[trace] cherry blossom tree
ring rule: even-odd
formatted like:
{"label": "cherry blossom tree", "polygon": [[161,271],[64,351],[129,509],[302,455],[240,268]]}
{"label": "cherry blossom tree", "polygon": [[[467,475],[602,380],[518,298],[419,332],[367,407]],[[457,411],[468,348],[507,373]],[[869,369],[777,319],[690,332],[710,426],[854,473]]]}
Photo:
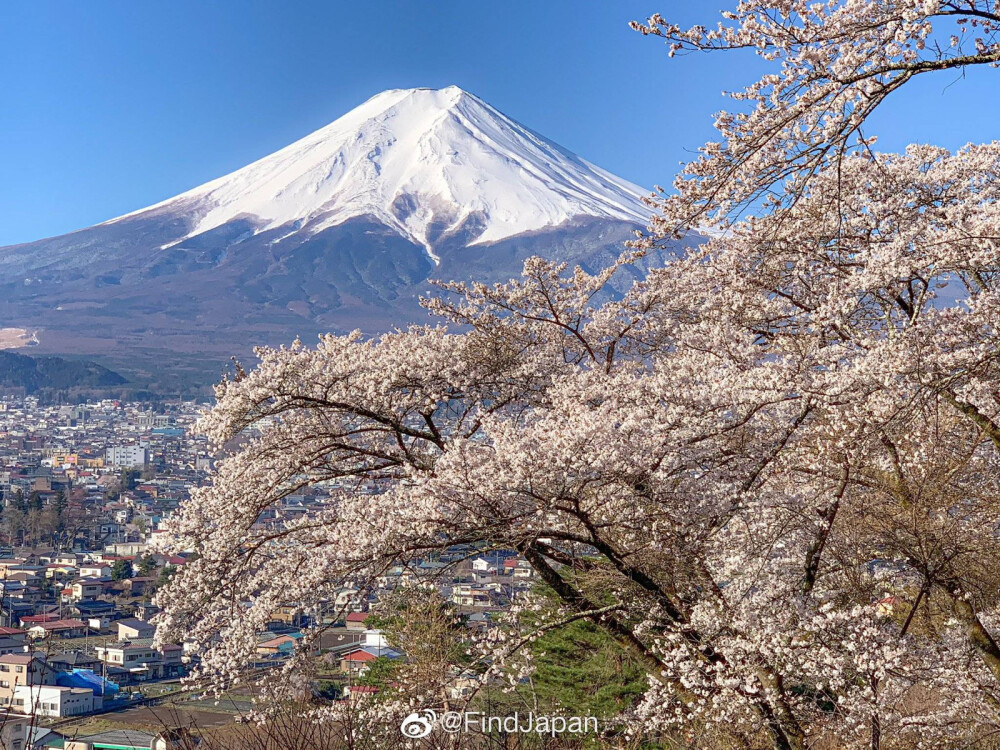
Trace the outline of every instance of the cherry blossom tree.
{"label": "cherry blossom tree", "polygon": [[[599,302],[610,279],[635,253],[595,275],[532,258],[520,279],[496,286],[452,284],[425,305],[448,323],[364,339],[359,333],[259,352],[260,365],[217,386],[218,403],[200,425],[218,449],[231,447],[209,486],[196,491],[171,524],[173,546],[198,552],[162,593],[161,638],[188,638],[201,653],[203,673],[223,684],[239,679],[271,614],[282,604],[316,610],[346,586],[364,590],[393,567],[455,545],[518,550],[563,605],[552,617],[523,616],[530,599],[513,608],[509,623],[479,644],[484,681],[512,668],[533,633],[590,618],[648,669],[649,689],[635,716],[640,730],[663,732],[694,746],[895,748],[967,746],[1000,730],[1000,536],[1000,144],[970,145],[954,153],[928,145],[880,155],[861,131],[870,112],[914,75],[1000,60],[992,2],[743,0],[716,30],[677,28],[657,16],[636,28],[669,41],[673,52],[751,48],[781,67],[737,96],[751,111],[719,116],[721,138],[681,174],[674,194],[654,200],[659,214],[643,244],[712,222],[718,231],[611,302]],[[314,513],[283,523],[267,522],[268,513],[303,487],[320,488],[327,499]],[[290,680],[309,661],[306,647],[284,668]]]}
{"label": "cherry blossom tree", "polygon": [[730,97],[743,105],[738,111],[719,113],[715,123],[722,140],[705,145],[699,158],[686,166],[675,182],[677,195],[663,198],[655,228],[662,233],[676,232],[701,219],[720,219],[761,199],[767,203],[794,201],[805,189],[811,176],[833,167],[849,153],[867,151],[863,127],[868,117],[896,91],[917,76],[1000,62],[1000,11],[993,0],[743,0],[713,28],[701,25],[685,29],[656,14],[644,23],[633,22],[634,29],[666,40],[670,54],[751,50],[775,64],[774,70]]}

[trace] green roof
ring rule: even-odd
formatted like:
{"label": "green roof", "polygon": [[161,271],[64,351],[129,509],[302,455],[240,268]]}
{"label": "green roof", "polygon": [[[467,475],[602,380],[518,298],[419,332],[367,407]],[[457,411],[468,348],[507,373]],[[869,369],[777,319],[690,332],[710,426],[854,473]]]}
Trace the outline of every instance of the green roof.
{"label": "green roof", "polygon": [[142,731],[134,730],[117,729],[79,738],[78,741],[88,743],[96,750],[148,750],[156,735]]}

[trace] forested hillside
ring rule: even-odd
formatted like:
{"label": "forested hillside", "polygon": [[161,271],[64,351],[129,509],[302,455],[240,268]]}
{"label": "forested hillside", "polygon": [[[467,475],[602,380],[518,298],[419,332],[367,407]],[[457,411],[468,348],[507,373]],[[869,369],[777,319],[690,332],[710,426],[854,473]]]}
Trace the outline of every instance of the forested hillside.
{"label": "forested hillside", "polygon": [[22,388],[30,394],[46,388],[65,389],[80,387],[100,387],[122,385],[127,381],[119,374],[93,362],[69,360],[57,357],[31,357],[6,351],[0,351],[0,389]]}

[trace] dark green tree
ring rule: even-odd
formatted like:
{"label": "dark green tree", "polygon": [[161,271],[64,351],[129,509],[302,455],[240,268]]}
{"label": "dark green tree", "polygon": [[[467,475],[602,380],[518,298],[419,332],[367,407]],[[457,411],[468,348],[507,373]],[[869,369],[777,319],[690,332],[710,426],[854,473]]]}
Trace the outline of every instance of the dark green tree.
{"label": "dark green tree", "polygon": [[396,675],[400,664],[395,660],[383,656],[377,658],[371,662],[365,674],[357,678],[354,684],[378,687],[386,687],[392,682]]}
{"label": "dark green tree", "polygon": [[120,484],[122,491],[129,491],[134,490],[140,473],[138,470],[131,468],[126,468],[121,470],[120,479]]}
{"label": "dark green tree", "polygon": [[606,719],[620,715],[634,706],[648,688],[645,671],[627,652],[604,631],[589,620],[579,620],[544,634],[531,644],[535,671],[529,684],[522,685],[519,691],[530,694],[531,701],[553,712],[570,709]]}
{"label": "dark green tree", "polygon": [[137,574],[144,577],[148,576],[156,570],[157,566],[155,558],[151,555],[147,555],[138,559]]}
{"label": "dark green tree", "polygon": [[40,492],[36,491],[32,491],[29,496],[28,504],[29,510],[38,511],[42,511],[44,504]]}
{"label": "dark green tree", "polygon": [[131,561],[124,559],[119,559],[113,564],[111,574],[112,580],[118,581],[133,578],[133,567]]}
{"label": "dark green tree", "polygon": [[39,588],[44,598],[52,598],[55,593],[55,583],[52,578],[44,577],[39,580]]}

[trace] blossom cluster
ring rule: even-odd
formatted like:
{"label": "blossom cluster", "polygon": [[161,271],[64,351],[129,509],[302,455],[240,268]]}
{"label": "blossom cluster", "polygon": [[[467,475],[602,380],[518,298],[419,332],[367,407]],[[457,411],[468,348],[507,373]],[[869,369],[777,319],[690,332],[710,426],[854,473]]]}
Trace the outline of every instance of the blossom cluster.
{"label": "blossom cluster", "polygon": [[[638,729],[689,737],[719,735],[732,745],[803,748],[817,741],[841,747],[941,747],[989,736],[1000,722],[1000,647],[996,641],[1000,582],[1000,143],[970,145],[954,153],[928,145],[881,155],[859,134],[868,113],[909,78],[926,71],[999,60],[998,19],[988,3],[927,0],[744,0],[718,29],[678,29],[657,16],[638,28],[671,41],[673,52],[751,47],[782,66],[739,96],[755,108],[719,119],[723,143],[710,145],[679,179],[677,195],[661,199],[652,238],[714,218],[720,230],[618,296],[602,294],[641,250],[594,274],[534,258],[507,284],[451,284],[426,306],[447,322],[380,336],[323,336],[318,345],[259,350],[259,366],[221,384],[202,429],[226,455],[213,479],[172,519],[173,545],[198,552],[162,594],[162,637],[189,639],[200,653],[202,671],[224,685],[238,679],[271,612],[289,602],[309,612],[348,584],[363,590],[393,566],[457,544],[517,550],[561,603],[558,613],[513,609],[508,630],[483,639],[477,654],[484,680],[531,673],[517,653],[538,633],[578,617],[591,619],[647,669],[650,687],[635,713]],[[267,510],[307,485],[330,493],[323,510],[275,529],[258,523]],[[731,215],[765,196],[761,216]],[[945,44],[940,22],[958,24]],[[303,658],[286,666],[289,677],[308,662]]]}

